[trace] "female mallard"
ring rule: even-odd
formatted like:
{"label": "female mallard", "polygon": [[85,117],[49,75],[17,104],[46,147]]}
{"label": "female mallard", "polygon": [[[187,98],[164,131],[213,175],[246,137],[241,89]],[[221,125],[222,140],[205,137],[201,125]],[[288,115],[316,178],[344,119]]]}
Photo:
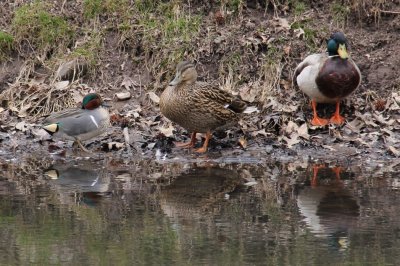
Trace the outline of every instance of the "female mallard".
{"label": "female mallard", "polygon": [[210,84],[203,84],[196,82],[197,76],[197,72],[194,66],[191,62],[184,61],[177,65],[175,78],[163,92],[160,98],[160,110],[164,116],[183,127],[192,133],[190,142],[178,144],[178,146],[190,148],[194,146],[196,141],[196,133],[206,133],[206,138],[203,146],[195,151],[202,153],[207,151],[208,144],[211,137],[211,131],[233,125],[238,119],[240,113],[254,111],[254,107],[247,107],[246,103],[237,97],[233,96],[227,92],[211,86]]}
{"label": "female mallard", "polygon": [[[323,53],[310,55],[303,60],[296,68],[294,76],[294,80],[302,91],[311,98],[313,110],[313,117],[311,124],[317,126],[322,126],[327,125],[330,120],[333,124],[341,124],[346,120],[340,115],[339,110],[340,101],[350,94],[360,85],[361,79],[361,74],[359,69],[355,63],[349,57],[347,50],[347,40],[342,32],[338,32],[331,35],[330,39],[327,43],[328,54]],[[329,121],[326,119],[318,117],[316,110],[317,103],[336,103],[336,111]]]}
{"label": "female mallard", "polygon": [[81,145],[81,141],[88,140],[105,132],[110,123],[110,118],[108,110],[103,107],[101,97],[95,93],[89,93],[83,99],[81,109],[69,109],[55,113],[46,118],[43,123],[43,128],[50,134],[73,140],[85,151],[89,151]]}

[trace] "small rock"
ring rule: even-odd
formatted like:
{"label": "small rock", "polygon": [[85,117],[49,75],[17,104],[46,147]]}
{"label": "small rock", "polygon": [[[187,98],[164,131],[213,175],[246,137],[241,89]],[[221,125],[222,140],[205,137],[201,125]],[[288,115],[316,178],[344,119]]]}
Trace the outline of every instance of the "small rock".
{"label": "small rock", "polygon": [[131,93],[129,92],[119,92],[121,93],[116,93],[115,95],[118,100],[120,101],[127,100],[131,98]]}

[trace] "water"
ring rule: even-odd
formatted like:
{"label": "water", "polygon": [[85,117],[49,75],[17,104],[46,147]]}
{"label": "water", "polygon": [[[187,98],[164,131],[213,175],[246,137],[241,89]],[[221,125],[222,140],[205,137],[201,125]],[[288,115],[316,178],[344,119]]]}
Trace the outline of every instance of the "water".
{"label": "water", "polygon": [[399,164],[378,164],[367,167],[355,163],[347,166],[312,164],[305,162],[269,162],[257,160],[216,160],[187,162],[145,160],[126,163],[122,160],[48,160],[31,159],[21,162],[0,161],[0,265],[47,265],[52,264],[75,265],[317,265],[398,265],[400,261],[400,189]]}

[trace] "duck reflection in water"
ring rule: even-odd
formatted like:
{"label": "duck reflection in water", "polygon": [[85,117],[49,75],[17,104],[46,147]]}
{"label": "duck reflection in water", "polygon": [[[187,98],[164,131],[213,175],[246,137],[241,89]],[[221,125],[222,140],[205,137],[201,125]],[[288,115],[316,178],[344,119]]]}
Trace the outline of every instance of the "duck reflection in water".
{"label": "duck reflection in water", "polygon": [[43,173],[52,180],[51,184],[55,187],[60,197],[61,202],[66,203],[72,203],[71,201],[73,198],[75,203],[83,203],[86,205],[91,206],[97,204],[109,190],[109,186],[110,180],[103,173],[98,164],[87,161],[78,164],[74,163],[69,163],[65,164],[59,163],[52,166]]}
{"label": "duck reflection in water", "polygon": [[300,190],[297,196],[297,205],[301,214],[304,216],[304,220],[312,232],[319,237],[325,237],[329,239],[329,245],[333,246],[341,250],[345,250],[349,242],[348,236],[350,231],[357,226],[360,209],[359,204],[352,194],[350,190],[346,188],[340,176],[341,172],[341,168],[337,167],[332,168],[331,171],[321,171],[325,166],[313,166],[313,175],[311,179],[311,186],[307,186]]}
{"label": "duck reflection in water", "polygon": [[225,198],[225,196],[234,190],[240,182],[238,171],[216,167],[201,167],[192,169],[188,172],[181,175],[174,179],[172,183],[161,190],[161,207],[166,215],[172,218],[178,218],[176,217],[193,219],[195,217],[204,217],[205,214],[211,214],[216,204]]}

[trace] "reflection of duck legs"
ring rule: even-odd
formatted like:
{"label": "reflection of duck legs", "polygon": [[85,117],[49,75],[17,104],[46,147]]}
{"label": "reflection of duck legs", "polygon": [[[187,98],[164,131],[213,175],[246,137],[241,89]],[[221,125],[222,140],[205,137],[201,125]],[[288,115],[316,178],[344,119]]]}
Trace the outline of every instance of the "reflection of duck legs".
{"label": "reflection of duck legs", "polygon": [[332,170],[335,174],[336,175],[336,179],[337,181],[341,181],[341,179],[340,174],[342,170],[342,167],[333,167]]}
{"label": "reflection of duck legs", "polygon": [[[314,187],[318,185],[318,173],[320,169],[326,168],[325,165],[314,165],[313,168],[313,176],[311,180],[311,186]],[[333,167],[332,170],[335,174],[336,178],[336,181],[341,181],[340,172],[341,174],[342,168],[340,167]]]}
{"label": "reflection of duck legs", "polygon": [[311,186],[314,187],[318,185],[318,176],[317,178],[319,170],[320,169],[322,169],[326,167],[323,165],[314,165],[313,168],[313,176],[311,180]]}

